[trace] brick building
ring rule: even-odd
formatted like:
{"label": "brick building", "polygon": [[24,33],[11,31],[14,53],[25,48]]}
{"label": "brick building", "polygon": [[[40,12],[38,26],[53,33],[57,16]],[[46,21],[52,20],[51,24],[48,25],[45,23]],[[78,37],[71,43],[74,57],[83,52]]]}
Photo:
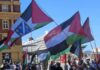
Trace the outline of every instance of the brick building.
{"label": "brick building", "polygon": [[[1,40],[8,35],[7,34],[7,33],[10,28],[11,28],[11,26],[21,14],[20,13],[20,1],[18,0],[0,0],[0,40]],[[4,63],[6,58],[10,58],[11,60],[12,61],[17,62],[15,61],[22,60],[22,56],[21,47],[22,45],[21,40],[19,40],[15,43],[14,43],[13,47],[11,49],[7,49],[2,51],[0,51],[0,64],[1,64],[3,60]]]}

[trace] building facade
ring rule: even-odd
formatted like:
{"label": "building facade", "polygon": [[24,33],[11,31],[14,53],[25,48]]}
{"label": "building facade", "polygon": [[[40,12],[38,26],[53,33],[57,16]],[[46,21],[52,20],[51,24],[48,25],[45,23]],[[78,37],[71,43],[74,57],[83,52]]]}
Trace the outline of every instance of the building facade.
{"label": "building facade", "polygon": [[[20,10],[20,1],[18,0],[0,0],[0,40],[2,40],[5,36],[6,38],[9,29],[11,28],[12,24],[14,24],[14,23],[19,16],[21,15]],[[6,60],[6,59],[10,59],[10,61],[17,62],[15,61],[22,60],[22,56],[21,47],[22,45],[21,40],[19,40],[15,43],[14,43],[13,47],[10,49],[6,49],[2,51],[0,51],[0,63],[7,61]]]}
{"label": "building facade", "polygon": [[[43,50],[46,49],[46,44],[45,46],[44,38],[42,36],[36,39],[31,38],[33,37],[29,38],[30,39],[26,42],[24,42],[22,43],[23,49],[23,51],[27,51],[27,63],[30,63],[31,61],[32,56],[35,52],[39,50]],[[38,60],[35,61],[38,62]]]}

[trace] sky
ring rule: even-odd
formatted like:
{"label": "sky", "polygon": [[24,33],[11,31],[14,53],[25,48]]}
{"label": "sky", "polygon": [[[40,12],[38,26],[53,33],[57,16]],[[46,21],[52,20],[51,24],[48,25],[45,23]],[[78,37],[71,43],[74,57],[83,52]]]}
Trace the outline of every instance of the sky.
{"label": "sky", "polygon": [[[81,22],[82,26],[88,16],[90,19],[90,26],[92,34],[95,40],[90,43],[92,44],[88,43],[85,45],[87,45],[86,50],[92,50],[91,46],[91,44],[93,48],[98,47],[100,47],[100,30],[99,32],[100,28],[100,0],[35,0],[41,9],[49,16],[55,21],[53,22],[48,24],[48,25],[41,28],[30,33],[26,35],[22,38],[23,42],[27,41],[30,36],[31,38],[31,35],[34,39],[39,37],[44,34],[45,34],[45,32],[49,31],[55,27],[68,19],[78,11],[80,12],[81,20]],[[20,1],[21,5],[21,13],[23,13],[27,6],[30,4],[31,0],[22,0]]]}

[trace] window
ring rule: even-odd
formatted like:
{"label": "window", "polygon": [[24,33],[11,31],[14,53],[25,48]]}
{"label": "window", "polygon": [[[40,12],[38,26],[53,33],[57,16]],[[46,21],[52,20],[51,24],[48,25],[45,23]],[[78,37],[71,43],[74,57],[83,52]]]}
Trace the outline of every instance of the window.
{"label": "window", "polygon": [[3,20],[2,23],[3,30],[4,29],[9,29],[9,24],[7,20]]}
{"label": "window", "polygon": [[3,6],[2,4],[2,12],[8,12],[8,5],[4,4]]}

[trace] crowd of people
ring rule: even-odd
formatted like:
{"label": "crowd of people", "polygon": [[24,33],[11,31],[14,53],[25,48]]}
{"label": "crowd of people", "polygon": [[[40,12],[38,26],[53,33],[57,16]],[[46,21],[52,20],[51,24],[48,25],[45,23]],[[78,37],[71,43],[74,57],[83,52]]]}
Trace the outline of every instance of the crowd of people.
{"label": "crowd of people", "polygon": [[62,68],[60,63],[58,61],[55,65],[55,62],[52,61],[49,67],[49,70],[63,70],[63,68]]}
{"label": "crowd of people", "polygon": [[90,61],[90,59],[85,60],[87,61],[82,60],[78,61],[79,60],[68,61],[64,64],[65,65],[61,67],[60,63],[56,62],[58,63],[52,62],[51,63],[49,69],[50,70],[100,70],[100,63],[98,63],[94,60]]}
{"label": "crowd of people", "polygon": [[[78,60],[74,59],[73,61],[66,61],[65,64],[64,62],[62,66],[62,63],[53,61],[49,62],[51,63],[46,66],[48,66],[47,70],[100,70],[100,62],[97,63],[95,60],[90,61],[92,60],[88,59],[86,61],[82,60]],[[0,66],[1,67],[0,70],[43,70],[43,67],[42,69],[41,64],[30,64],[30,63],[26,65],[23,67],[23,64],[19,63],[5,63]]]}
{"label": "crowd of people", "polygon": [[7,62],[2,64],[1,63],[0,70],[22,70],[22,66],[21,63],[10,63]]}

